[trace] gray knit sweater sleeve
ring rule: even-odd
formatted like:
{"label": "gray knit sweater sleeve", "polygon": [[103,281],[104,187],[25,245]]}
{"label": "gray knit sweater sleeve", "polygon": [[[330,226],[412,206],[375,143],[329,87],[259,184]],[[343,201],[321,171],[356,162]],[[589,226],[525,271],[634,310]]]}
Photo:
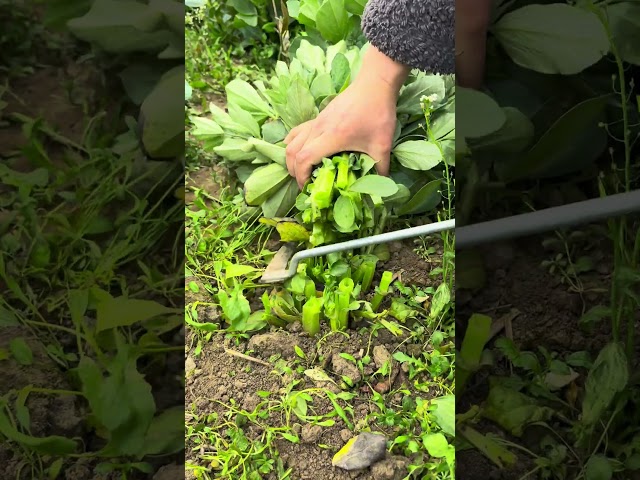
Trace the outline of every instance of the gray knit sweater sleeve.
{"label": "gray knit sweater sleeve", "polygon": [[369,0],[362,18],[362,30],[370,43],[395,61],[430,73],[453,74],[455,70],[455,0]]}

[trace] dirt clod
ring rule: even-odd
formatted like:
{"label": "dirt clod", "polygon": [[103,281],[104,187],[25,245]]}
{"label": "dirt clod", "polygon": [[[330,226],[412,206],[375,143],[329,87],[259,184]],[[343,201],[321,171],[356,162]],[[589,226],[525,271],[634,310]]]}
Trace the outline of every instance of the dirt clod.
{"label": "dirt clod", "polygon": [[408,466],[410,462],[407,458],[399,456],[391,456],[371,466],[371,470],[374,480],[402,480],[406,475]]}

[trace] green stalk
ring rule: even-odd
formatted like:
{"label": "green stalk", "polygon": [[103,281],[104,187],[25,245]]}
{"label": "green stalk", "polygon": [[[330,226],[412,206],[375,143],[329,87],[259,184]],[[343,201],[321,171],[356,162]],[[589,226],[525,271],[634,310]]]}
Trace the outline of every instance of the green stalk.
{"label": "green stalk", "polygon": [[319,168],[317,176],[309,188],[310,188],[310,199],[312,211],[312,221],[320,220],[322,210],[329,208],[331,206],[332,202],[334,184],[336,177],[336,170],[332,163],[326,162]]}
{"label": "green stalk", "polygon": [[334,293],[335,297],[335,311],[331,323],[331,327],[333,331],[343,331],[347,329],[349,316],[349,306],[351,302],[352,293],[355,287],[354,281],[350,278],[345,278],[340,283],[336,292]]}
{"label": "green stalk", "polygon": [[350,168],[349,155],[344,153],[338,160],[338,169],[336,183],[336,187],[342,190],[346,189],[349,185]]}
{"label": "green stalk", "polygon": [[312,336],[315,336],[320,330],[320,318],[323,301],[322,298],[317,297],[313,297],[309,298],[302,308],[302,324],[304,331],[308,333]]}
{"label": "green stalk", "polygon": [[361,292],[364,293],[369,292],[373,279],[378,258],[373,255],[362,255],[360,258],[360,262],[353,276],[354,282],[361,285]]}
{"label": "green stalk", "polygon": [[388,295],[390,287],[393,277],[393,273],[389,271],[385,271],[382,276],[380,284],[376,289],[376,292],[372,300],[371,305],[374,312],[377,312],[380,305],[383,299]]}

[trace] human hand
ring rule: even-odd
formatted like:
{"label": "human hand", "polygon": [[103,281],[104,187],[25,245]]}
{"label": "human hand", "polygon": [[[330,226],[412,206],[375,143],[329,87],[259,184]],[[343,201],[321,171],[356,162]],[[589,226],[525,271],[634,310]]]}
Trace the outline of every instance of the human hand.
{"label": "human hand", "polygon": [[395,62],[371,46],[365,54],[360,72],[354,82],[341,93],[313,120],[300,125],[291,130],[285,139],[287,168],[291,176],[295,177],[301,190],[310,177],[313,167],[321,162],[323,158],[345,151],[361,152],[370,156],[376,163],[376,169],[380,175],[389,175],[390,154],[396,123],[396,105],[398,93],[408,74],[409,69]]}

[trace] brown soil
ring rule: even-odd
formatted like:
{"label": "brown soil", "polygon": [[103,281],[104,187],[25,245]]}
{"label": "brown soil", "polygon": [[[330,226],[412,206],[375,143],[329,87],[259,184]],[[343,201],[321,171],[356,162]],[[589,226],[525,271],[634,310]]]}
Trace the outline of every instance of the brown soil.
{"label": "brown soil", "polygon": [[[542,262],[553,257],[556,252],[546,250],[541,246],[543,238],[533,238],[509,244],[493,246],[482,251],[487,274],[485,287],[472,293],[468,291],[458,292],[457,315],[459,319],[458,324],[463,326],[472,313],[485,313],[495,320],[515,309],[520,313],[512,320],[513,341],[522,350],[537,351],[538,347],[543,347],[552,352],[569,353],[575,351],[589,351],[595,356],[610,338],[607,321],[600,324],[591,332],[582,331],[577,324],[583,312],[598,304],[607,302],[602,293],[610,280],[611,259],[605,254],[611,249],[604,245],[599,249],[590,253],[597,266],[595,271],[580,275],[583,285],[583,292],[571,292],[566,284],[561,283],[559,275],[551,273],[541,266]],[[457,453],[457,478],[464,480],[497,479],[518,479],[534,468],[531,460],[517,450],[518,462],[515,468],[500,470],[476,450],[467,450]],[[482,371],[474,375],[458,402],[458,412],[466,411],[472,404],[481,405],[488,393],[487,379],[489,375],[509,375],[509,371],[499,364],[489,370]],[[475,427],[482,432],[492,432],[505,438],[505,433],[488,422],[483,421]],[[506,437],[518,443],[523,440]],[[463,338],[462,334],[457,336],[459,342]]]}
{"label": "brown soil", "polygon": [[[331,465],[332,456],[350,439],[365,428],[395,436],[388,428],[376,422],[372,415],[378,409],[371,403],[372,387],[384,378],[373,376],[376,367],[365,367],[363,379],[349,390],[357,395],[349,404],[353,406],[355,432],[350,430],[343,420],[335,416],[336,425],[310,430],[310,426],[292,414],[287,425],[286,417],[277,408],[279,399],[287,393],[287,388],[296,382],[295,391],[317,387],[338,388],[306,377],[302,371],[319,363],[331,378],[340,383],[341,366],[332,360],[342,352],[358,358],[372,354],[374,347],[383,346],[392,354],[396,352],[418,355],[425,346],[409,343],[406,336],[395,337],[384,328],[373,338],[368,330],[348,331],[348,337],[337,333],[330,334],[326,328],[315,338],[310,338],[297,322],[284,329],[274,329],[254,336],[248,340],[233,340],[221,334],[214,334],[207,343],[200,344],[202,337],[188,331],[185,356],[187,377],[185,405],[188,424],[194,424],[215,413],[218,419],[207,426],[221,429],[224,413],[233,405],[246,412],[271,410],[262,425],[249,423],[243,430],[250,441],[260,440],[265,433],[264,425],[271,427],[290,427],[303,438],[299,444],[277,439],[274,444],[285,470],[292,467],[291,480],[377,480],[369,469],[358,472],[346,472]],[[428,273],[437,265],[437,253],[429,263],[416,254],[412,243],[398,243],[391,245],[391,258],[378,268],[399,274],[403,283],[424,286],[434,285],[437,279]],[[385,396],[387,405],[395,409],[401,407],[403,394],[398,391],[403,389],[413,396],[429,397],[432,392],[416,392],[406,373],[400,369],[390,392]],[[188,463],[206,467],[209,463],[201,458],[214,451],[214,446],[196,444],[192,438],[187,438],[186,459]],[[335,410],[332,404],[323,394],[313,394],[313,408],[314,415],[325,415]],[[220,322],[219,312],[214,306],[200,304],[198,308],[198,322]],[[199,187],[211,189],[212,167],[202,167],[190,180],[195,184],[201,178],[205,180]],[[202,288],[199,294],[187,293],[187,303],[212,301]],[[268,366],[230,354],[229,350],[248,355],[259,361],[268,362]],[[396,470],[394,478],[401,479],[406,476],[406,469]],[[305,359],[300,359],[295,352],[296,345],[304,352]],[[392,457],[401,466],[410,460]],[[260,398],[259,392],[270,392],[268,399]],[[265,475],[265,480],[276,480],[276,475]],[[187,468],[187,478],[193,478],[192,473]],[[211,478],[218,478],[214,471]]]}

